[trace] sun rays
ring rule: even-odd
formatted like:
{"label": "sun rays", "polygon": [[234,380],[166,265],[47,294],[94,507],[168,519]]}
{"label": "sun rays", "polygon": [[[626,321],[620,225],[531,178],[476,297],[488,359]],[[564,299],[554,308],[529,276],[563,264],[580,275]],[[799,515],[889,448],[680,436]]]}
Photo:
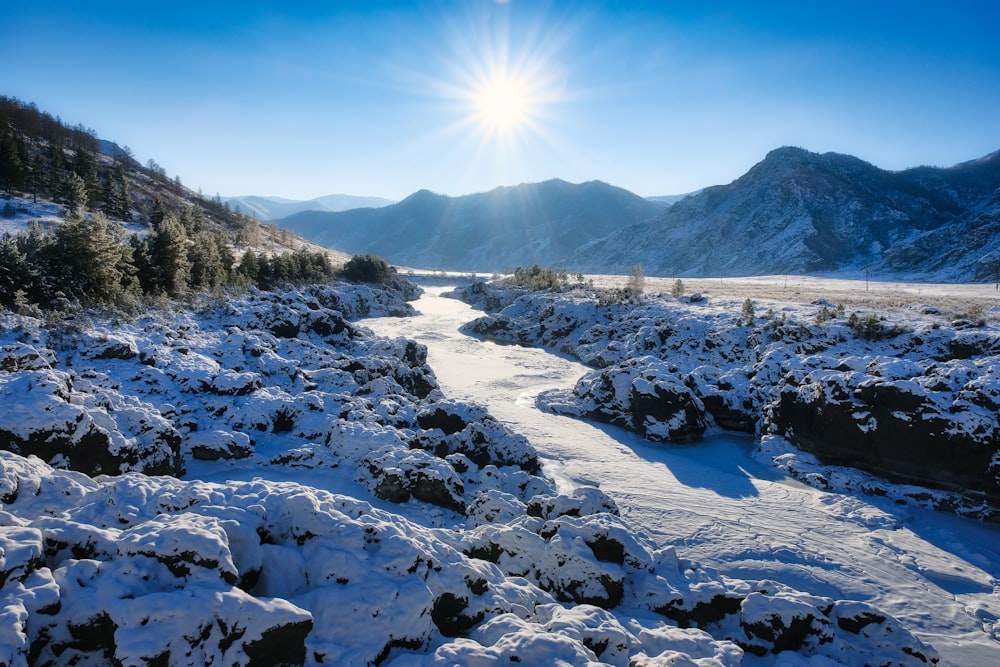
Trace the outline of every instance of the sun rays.
{"label": "sun rays", "polygon": [[525,84],[518,80],[501,75],[487,82],[475,92],[475,102],[479,119],[484,125],[496,131],[507,132],[514,131],[529,117],[532,110],[533,101],[530,92]]}

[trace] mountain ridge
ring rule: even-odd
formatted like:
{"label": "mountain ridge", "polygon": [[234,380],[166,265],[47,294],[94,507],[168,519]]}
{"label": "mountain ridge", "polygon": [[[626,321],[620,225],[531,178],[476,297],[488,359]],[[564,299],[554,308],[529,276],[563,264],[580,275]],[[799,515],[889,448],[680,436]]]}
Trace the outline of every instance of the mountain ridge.
{"label": "mountain ridge", "polygon": [[306,200],[298,200],[274,196],[245,195],[222,198],[223,202],[265,221],[274,221],[307,210],[329,211],[334,212],[362,208],[376,208],[396,203],[387,198],[339,194],[330,194]]}
{"label": "mountain ridge", "polygon": [[625,274],[638,263],[648,275],[696,277],[767,275],[790,273],[962,282],[992,280],[1000,273],[1000,150],[950,167],[919,166],[897,171],[884,170],[858,157],[835,152],[817,153],[793,145],[771,149],[763,159],[730,184],[714,185],[678,198],[667,206],[598,180],[575,184],[560,179],[500,188],[455,198],[423,189],[388,207],[332,213],[300,212],[278,222],[311,241],[350,253],[374,253],[400,266],[465,271],[499,271],[537,263],[576,272]]}
{"label": "mountain ridge", "polygon": [[396,265],[463,271],[499,271],[519,265],[565,263],[580,242],[579,238],[600,238],[617,229],[653,216],[662,211],[662,207],[626,190],[597,180],[574,184],[558,178],[543,182],[499,187],[486,192],[454,197],[437,194],[425,189],[417,191],[396,204],[379,209],[359,209],[336,213],[304,212],[279,220],[280,224],[309,240],[354,254],[377,253]]}
{"label": "mountain ridge", "polygon": [[872,274],[905,278],[947,280],[983,280],[995,275],[1000,257],[1000,152],[947,168],[917,167],[896,172],[886,171],[853,156],[836,153],[818,154],[793,146],[776,148],[731,184],[713,186],[680,201],[654,220],[647,220],[581,246],[570,264],[594,273],[629,256],[651,275],[710,276],[764,275],[785,273],[824,274]]}

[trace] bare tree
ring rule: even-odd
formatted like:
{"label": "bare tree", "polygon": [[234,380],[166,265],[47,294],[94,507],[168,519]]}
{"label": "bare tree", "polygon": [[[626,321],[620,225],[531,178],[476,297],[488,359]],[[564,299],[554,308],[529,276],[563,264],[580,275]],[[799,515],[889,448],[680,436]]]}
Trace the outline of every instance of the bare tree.
{"label": "bare tree", "polygon": [[632,267],[629,275],[628,284],[628,289],[633,300],[641,300],[644,291],[645,283],[645,279],[643,269],[641,265],[637,264]]}

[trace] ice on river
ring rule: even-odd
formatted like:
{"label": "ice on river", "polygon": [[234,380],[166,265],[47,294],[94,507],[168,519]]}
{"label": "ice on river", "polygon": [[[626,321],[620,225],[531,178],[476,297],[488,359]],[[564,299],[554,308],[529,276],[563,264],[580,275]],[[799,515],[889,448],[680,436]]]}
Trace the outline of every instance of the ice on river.
{"label": "ice on river", "polygon": [[412,338],[428,346],[428,361],[447,395],[485,405],[490,413],[529,439],[544,459],[546,473],[564,485],[596,484],[613,496],[626,517],[660,545],[674,544],[682,555],[743,579],[771,579],[820,596],[868,601],[890,613],[941,654],[944,663],[959,665],[1000,665],[1000,528],[949,515],[897,505],[881,499],[828,493],[805,486],[752,458],[754,443],[749,437],[721,433],[692,445],[656,445],[618,428],[540,412],[534,405],[534,396],[546,389],[571,387],[587,369],[574,361],[536,349],[498,345],[459,334],[458,327],[481,314],[458,301],[440,296],[450,288],[430,285],[416,306],[421,315],[407,318],[379,318],[361,322],[382,336]]}

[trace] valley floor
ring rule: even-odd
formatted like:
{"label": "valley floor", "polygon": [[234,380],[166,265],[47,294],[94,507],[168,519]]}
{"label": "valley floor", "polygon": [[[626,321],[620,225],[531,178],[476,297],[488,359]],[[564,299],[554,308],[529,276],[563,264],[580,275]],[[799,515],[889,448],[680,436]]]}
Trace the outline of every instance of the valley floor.
{"label": "valley floor", "polygon": [[[421,314],[415,317],[367,319],[364,324],[383,336],[412,338],[428,346],[428,360],[447,396],[479,403],[515,431],[526,436],[544,459],[544,471],[566,487],[593,483],[613,497],[626,517],[659,545],[676,545],[679,556],[696,560],[737,578],[776,581],[815,595],[863,600],[885,610],[939,652],[945,665],[1000,665],[1000,527],[873,498],[830,493],[807,487],[753,457],[754,443],[750,437],[717,432],[694,446],[654,444],[618,428],[545,413],[535,408],[535,395],[547,389],[571,387],[588,368],[542,350],[483,342],[457,332],[460,326],[480,314],[460,302],[440,296],[447,288],[433,285],[415,305]],[[834,302],[875,297],[898,306],[905,297],[912,303],[953,304],[958,299],[1000,304],[989,286],[949,289],[879,284],[865,293],[865,282],[804,280],[777,278],[686,282],[686,291],[760,298],[793,292],[787,300],[805,302],[821,297]],[[669,291],[671,282],[647,279],[647,291]]]}
{"label": "valley floor", "polygon": [[[776,275],[734,278],[682,278],[686,294],[700,293],[706,296],[739,299],[747,298],[772,300],[778,302],[807,303],[820,299],[855,307],[880,308],[915,307],[928,305],[954,315],[966,313],[971,305],[978,305],[986,311],[996,308],[1000,313],[1000,291],[995,283],[934,283],[902,282],[841,278],[825,278],[796,275]],[[645,277],[646,292],[670,293],[677,278]],[[629,279],[625,276],[594,275],[585,277],[600,286],[624,287]]]}

